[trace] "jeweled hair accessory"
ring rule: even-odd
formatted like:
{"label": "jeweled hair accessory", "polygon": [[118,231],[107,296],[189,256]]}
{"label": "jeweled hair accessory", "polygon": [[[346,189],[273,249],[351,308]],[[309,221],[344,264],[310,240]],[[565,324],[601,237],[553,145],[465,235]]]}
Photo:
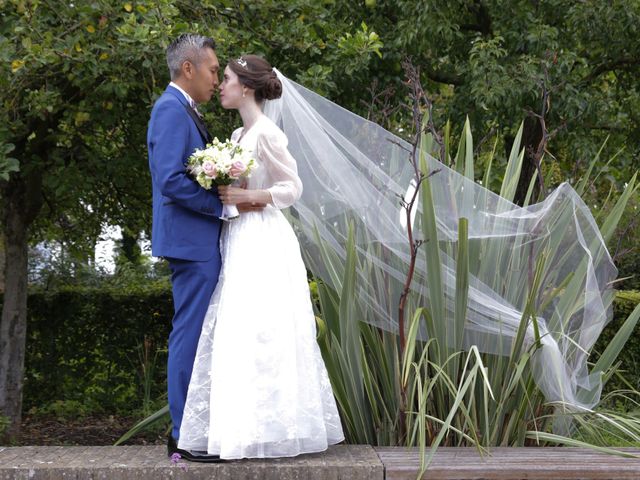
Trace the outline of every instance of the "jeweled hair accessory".
{"label": "jeweled hair accessory", "polygon": [[247,69],[247,61],[241,57],[237,59],[236,58],[236,63],[240,65],[242,67],[246,69]]}

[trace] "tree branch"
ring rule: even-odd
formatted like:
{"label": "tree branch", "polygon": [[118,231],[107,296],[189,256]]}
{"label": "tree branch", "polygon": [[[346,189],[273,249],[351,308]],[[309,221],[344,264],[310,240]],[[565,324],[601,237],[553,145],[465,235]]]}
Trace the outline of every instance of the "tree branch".
{"label": "tree branch", "polygon": [[435,82],[460,86],[465,83],[462,76],[460,76],[450,73],[446,72],[438,71],[431,69],[430,70],[428,66],[423,69],[423,73],[431,80]]}
{"label": "tree branch", "polygon": [[492,21],[487,6],[480,0],[476,0],[474,4],[470,8],[471,12],[475,14],[476,18],[476,23],[461,24],[461,30],[479,32],[486,36],[492,35]]}
{"label": "tree branch", "polygon": [[580,81],[580,84],[587,84],[594,80],[599,76],[604,73],[615,70],[633,70],[628,67],[640,66],[640,58],[636,57],[624,57],[621,58],[602,63],[596,67]]}

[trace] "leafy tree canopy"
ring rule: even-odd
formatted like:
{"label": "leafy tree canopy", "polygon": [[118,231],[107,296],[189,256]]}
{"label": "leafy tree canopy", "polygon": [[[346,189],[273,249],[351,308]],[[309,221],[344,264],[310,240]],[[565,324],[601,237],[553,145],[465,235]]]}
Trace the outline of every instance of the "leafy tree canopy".
{"label": "leafy tree canopy", "polygon": [[[329,76],[336,71],[349,74],[365,68],[381,47],[376,35],[359,22],[341,21],[331,12],[331,2],[302,1],[284,2],[271,1],[238,3],[230,1],[186,2],[163,0],[129,2],[125,1],[55,2],[51,0],[0,0],[2,25],[0,29],[0,55],[2,59],[1,97],[4,109],[0,113],[0,178],[7,180],[11,172],[19,169],[21,178],[31,180],[44,204],[37,222],[36,237],[53,236],[91,245],[104,221],[127,226],[134,231],[148,227],[150,210],[150,188],[145,146],[146,126],[152,103],[169,81],[163,53],[169,41],[182,32],[193,31],[214,37],[218,44],[218,55],[223,65],[229,58],[248,52],[262,53],[298,80],[325,91],[333,86]],[[209,121],[214,132],[221,136],[228,134],[238,118],[214,105],[209,108]]]}
{"label": "leafy tree canopy", "polygon": [[[606,172],[621,184],[640,166],[640,36],[640,2],[578,2],[567,0],[531,1],[480,0],[426,1],[400,0],[393,1],[369,0],[365,8],[358,2],[341,2],[342,16],[359,18],[379,34],[384,46],[382,59],[371,63],[370,71],[359,72],[360,79],[378,78],[381,85],[400,84],[403,78],[399,62],[408,54],[418,66],[434,100],[436,123],[442,125],[450,118],[455,126],[461,126],[468,114],[478,139],[492,131],[508,139],[529,112],[540,114],[543,108],[543,90],[549,92],[545,107],[547,129],[555,134],[550,140],[549,149],[560,162],[560,178],[576,178],[574,168],[584,169],[609,135],[608,150],[611,154],[624,147],[624,151]],[[547,155],[546,162],[553,165],[557,160]],[[354,96],[352,107],[358,101]]]}

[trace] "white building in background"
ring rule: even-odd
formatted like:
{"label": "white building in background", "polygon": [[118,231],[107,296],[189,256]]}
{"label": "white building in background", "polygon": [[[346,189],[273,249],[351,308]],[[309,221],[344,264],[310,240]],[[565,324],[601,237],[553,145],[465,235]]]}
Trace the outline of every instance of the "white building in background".
{"label": "white building in background", "polygon": [[[101,269],[111,274],[115,272],[115,265],[114,261],[115,257],[116,242],[122,239],[122,232],[120,226],[103,225],[102,231],[100,235],[100,240],[97,242],[94,255],[96,268]],[[153,263],[159,259],[151,256],[151,242],[143,232],[141,238],[138,242],[142,255],[150,258]]]}
{"label": "white building in background", "polygon": [[103,225],[102,231],[100,235],[100,239],[96,244],[94,256],[96,268],[101,269],[111,274],[115,272],[115,265],[114,261],[115,255],[116,241],[121,240],[122,238],[122,232],[120,226]]}

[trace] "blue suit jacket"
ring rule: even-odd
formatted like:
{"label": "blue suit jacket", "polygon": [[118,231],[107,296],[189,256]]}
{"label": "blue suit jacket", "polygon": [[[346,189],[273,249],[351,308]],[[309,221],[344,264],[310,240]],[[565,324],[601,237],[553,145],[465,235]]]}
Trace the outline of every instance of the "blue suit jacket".
{"label": "blue suit jacket", "polygon": [[154,256],[168,257],[196,261],[207,261],[215,254],[219,254],[219,240],[222,206],[215,189],[207,191],[186,174],[186,160],[195,149],[205,147],[205,139],[188,110],[189,106],[185,97],[174,87],[169,86],[154,105],[148,127],[147,140],[153,195],[152,252]]}

